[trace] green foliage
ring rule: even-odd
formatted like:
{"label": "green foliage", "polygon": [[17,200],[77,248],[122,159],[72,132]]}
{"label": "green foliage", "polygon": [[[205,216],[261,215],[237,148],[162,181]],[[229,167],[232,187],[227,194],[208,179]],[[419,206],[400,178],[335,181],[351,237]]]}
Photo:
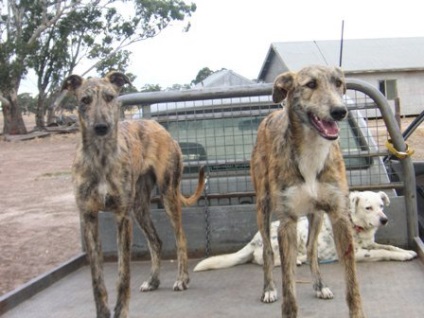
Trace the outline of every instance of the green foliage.
{"label": "green foliage", "polygon": [[215,72],[213,71],[207,67],[203,67],[198,73],[196,77],[191,83],[195,85],[201,82],[206,78]]}
{"label": "green foliage", "polygon": [[162,89],[160,85],[158,84],[147,84],[143,86],[140,91],[143,92],[150,92],[161,91]]}
{"label": "green foliage", "polygon": [[83,75],[94,69],[99,74],[105,74],[110,68],[125,72],[130,60],[130,52],[124,49],[134,43],[156,36],[173,21],[181,21],[191,16],[196,9],[195,4],[186,4],[183,0],[96,0],[90,1],[72,0],[39,1],[27,0],[1,0],[0,8],[0,96],[8,96],[18,91],[21,79],[27,74],[28,69],[33,69],[38,77],[39,98],[45,98],[46,92],[54,93],[66,76],[70,75],[81,61],[90,61],[92,64]]}
{"label": "green foliage", "polygon": [[18,100],[19,106],[22,111],[24,114],[29,113],[34,113],[35,115],[37,103],[37,99],[33,97],[28,93],[18,94]]}
{"label": "green foliage", "polygon": [[173,84],[172,86],[167,88],[166,90],[176,91],[181,90],[190,89],[191,87],[191,85],[189,84]]}

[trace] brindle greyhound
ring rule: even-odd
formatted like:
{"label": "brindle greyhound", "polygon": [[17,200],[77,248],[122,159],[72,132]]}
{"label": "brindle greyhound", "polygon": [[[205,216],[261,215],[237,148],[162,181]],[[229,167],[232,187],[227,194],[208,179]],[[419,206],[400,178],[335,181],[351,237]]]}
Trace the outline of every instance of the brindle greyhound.
{"label": "brindle greyhound", "polygon": [[192,205],[198,200],[204,188],[204,170],[200,171],[197,189],[189,199],[180,194],[180,185],[183,165],[181,151],[178,144],[162,126],[153,120],[129,121],[119,122],[120,104],[117,99],[121,87],[130,82],[123,73],[113,72],[102,78],[84,79],[77,75],[72,75],[65,80],[62,88],[75,94],[79,104],[78,110],[81,134],[81,142],[77,150],[73,166],[73,181],[77,205],[80,211],[85,246],[91,268],[93,290],[97,313],[97,317],[110,317],[108,306],[108,298],[103,276],[103,261],[101,245],[98,232],[98,213],[103,210],[113,211],[116,217],[118,242],[119,274],[117,289],[118,293],[113,317],[127,317],[129,308],[130,288],[130,268],[132,233],[132,217],[134,217],[146,236],[150,250],[152,265],[150,279],[141,285],[140,291],[155,290],[159,285],[160,256],[162,243],[153,224],[149,211],[152,188],[157,185],[163,201],[166,212],[170,219],[175,232],[178,263],[178,274],[173,289],[179,291],[187,288],[189,281],[187,266],[187,254],[186,241],[181,220],[181,204]]}
{"label": "brindle greyhound", "polygon": [[273,112],[262,121],[258,129],[257,141],[252,153],[251,173],[256,193],[257,217],[258,226],[263,239],[264,279],[264,287],[262,301],[267,303],[277,301],[277,291],[272,275],[274,261],[270,238],[270,215],[273,211],[280,221],[278,236],[282,273],[282,317],[295,318],[298,310],[295,292],[295,278],[297,239],[296,230],[297,220],[300,215],[308,214],[310,227],[307,253],[314,280],[314,287],[317,297],[325,299],[333,298],[332,291],[322,282],[317,259],[317,237],[322,224],[323,211],[329,215],[332,225],[339,258],[344,265],[347,288],[347,301],[351,318],[364,318],[356,273],[351,224],[348,218],[348,187],[343,158],[337,141],[339,133],[337,121],[344,119],[348,111],[342,100],[345,89],[344,76],[340,69],[320,66],[305,67],[297,73],[291,72],[283,73],[276,78],[273,89],[273,99],[276,104],[286,100],[283,109]]}

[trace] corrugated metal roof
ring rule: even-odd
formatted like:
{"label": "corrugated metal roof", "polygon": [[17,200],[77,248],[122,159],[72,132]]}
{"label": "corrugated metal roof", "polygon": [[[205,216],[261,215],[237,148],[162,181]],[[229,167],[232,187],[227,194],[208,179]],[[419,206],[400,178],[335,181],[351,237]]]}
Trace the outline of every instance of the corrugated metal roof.
{"label": "corrugated metal roof", "polygon": [[[370,39],[345,39],[343,45],[342,66],[345,72],[408,69],[424,69],[424,37],[415,37],[413,38],[392,38]],[[274,55],[269,53],[273,50],[276,54],[290,70],[296,70],[300,69],[306,65],[317,64],[331,65],[338,66],[340,55],[340,40],[328,40],[326,41],[290,42],[282,42],[272,43],[267,59]],[[267,63],[270,61],[265,61],[259,76],[260,80],[266,71]]]}
{"label": "corrugated metal roof", "polygon": [[195,88],[212,87],[234,86],[241,85],[246,85],[253,84],[255,81],[250,80],[239,74],[238,74],[231,70],[221,70],[212,74],[196,85]]}

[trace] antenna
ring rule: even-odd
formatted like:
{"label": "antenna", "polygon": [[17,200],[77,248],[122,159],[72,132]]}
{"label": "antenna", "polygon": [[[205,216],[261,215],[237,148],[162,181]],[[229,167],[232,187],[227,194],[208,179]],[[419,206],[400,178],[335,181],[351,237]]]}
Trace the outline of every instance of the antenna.
{"label": "antenna", "polygon": [[342,67],[343,48],[343,44],[344,28],[344,20],[342,20],[341,38],[340,45],[340,50],[339,63],[339,67]]}

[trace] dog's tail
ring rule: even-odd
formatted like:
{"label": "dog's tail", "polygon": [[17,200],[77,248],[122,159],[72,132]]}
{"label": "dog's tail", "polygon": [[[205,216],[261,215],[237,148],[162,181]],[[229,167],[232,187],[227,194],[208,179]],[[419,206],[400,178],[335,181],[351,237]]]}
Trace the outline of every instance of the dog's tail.
{"label": "dog's tail", "polygon": [[198,184],[194,194],[192,196],[188,197],[181,195],[180,196],[181,201],[184,206],[190,206],[197,202],[198,198],[199,199],[203,192],[205,185],[205,174],[204,167],[202,166],[199,171],[199,173]]}
{"label": "dog's tail", "polygon": [[238,265],[247,263],[252,261],[253,257],[254,247],[249,243],[244,247],[240,250],[234,253],[215,256],[210,257],[205,259],[201,261],[195,266],[194,270],[195,272],[216,269],[220,269],[232,267]]}

